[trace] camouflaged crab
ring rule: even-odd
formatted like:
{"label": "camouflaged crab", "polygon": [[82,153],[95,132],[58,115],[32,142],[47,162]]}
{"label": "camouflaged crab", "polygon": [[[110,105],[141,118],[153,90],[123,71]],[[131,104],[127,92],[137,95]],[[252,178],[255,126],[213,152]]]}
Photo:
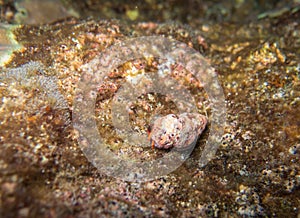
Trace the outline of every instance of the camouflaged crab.
{"label": "camouflaged crab", "polygon": [[192,145],[205,128],[207,124],[208,120],[206,116],[200,114],[194,113],[184,113],[179,115],[171,114],[161,117],[155,120],[152,126],[151,131],[149,137],[151,141],[152,148],[168,149],[174,147],[179,149],[183,149],[188,148]]}

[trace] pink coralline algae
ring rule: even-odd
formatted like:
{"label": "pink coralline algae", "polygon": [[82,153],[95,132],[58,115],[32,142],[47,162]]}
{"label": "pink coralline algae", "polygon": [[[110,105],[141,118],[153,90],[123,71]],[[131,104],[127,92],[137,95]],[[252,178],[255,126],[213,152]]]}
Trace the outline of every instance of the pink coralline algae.
{"label": "pink coralline algae", "polygon": [[151,129],[150,138],[153,147],[164,149],[168,149],[174,147],[178,149],[183,149],[188,148],[195,143],[198,137],[204,130],[206,126],[208,121],[206,116],[200,114],[194,113],[184,113],[179,115],[171,114],[161,117],[154,121]]}

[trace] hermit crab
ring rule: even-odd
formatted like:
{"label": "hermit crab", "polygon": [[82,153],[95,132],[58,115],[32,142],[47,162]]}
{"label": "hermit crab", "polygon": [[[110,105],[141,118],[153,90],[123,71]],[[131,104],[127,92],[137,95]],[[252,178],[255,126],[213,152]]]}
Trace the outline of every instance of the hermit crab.
{"label": "hermit crab", "polygon": [[149,136],[151,142],[152,148],[168,149],[173,147],[179,149],[185,149],[190,147],[196,141],[198,137],[204,130],[207,124],[208,120],[206,116],[196,113],[183,113],[179,115],[171,114],[156,119],[152,125]]}

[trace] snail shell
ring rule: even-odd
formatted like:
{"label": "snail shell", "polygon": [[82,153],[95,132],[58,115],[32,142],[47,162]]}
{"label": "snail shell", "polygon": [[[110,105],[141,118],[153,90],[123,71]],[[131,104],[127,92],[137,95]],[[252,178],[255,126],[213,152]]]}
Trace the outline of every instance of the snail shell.
{"label": "snail shell", "polygon": [[207,117],[200,114],[194,113],[184,113],[179,115],[171,114],[161,117],[155,120],[152,126],[150,136],[152,143],[154,143],[154,147],[162,149],[168,149],[173,147],[177,148],[182,149],[188,148],[197,138],[201,134],[205,128],[207,124]]}

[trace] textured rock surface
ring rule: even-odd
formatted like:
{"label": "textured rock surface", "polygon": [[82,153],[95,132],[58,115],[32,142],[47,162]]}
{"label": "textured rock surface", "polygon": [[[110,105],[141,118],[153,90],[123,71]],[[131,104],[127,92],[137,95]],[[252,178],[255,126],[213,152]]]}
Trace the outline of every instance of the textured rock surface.
{"label": "textured rock surface", "polygon": [[[104,3],[93,1],[64,2],[65,8],[72,7],[83,19],[70,18],[56,23],[32,26],[22,25],[12,30],[16,40],[23,48],[15,52],[1,70],[0,93],[1,98],[0,113],[0,198],[0,216],[5,217],[94,217],[105,215],[109,217],[122,216],[156,216],[173,217],[177,215],[184,217],[200,216],[207,217],[255,217],[259,216],[276,217],[299,217],[300,211],[300,157],[300,22],[299,1],[287,1],[283,4],[276,1],[227,1],[215,3],[208,1],[189,1],[188,5],[175,1],[148,1],[144,4],[122,3],[111,1]],[[133,36],[162,35],[185,42],[203,54],[216,70],[226,98],[227,118],[222,144],[213,160],[200,169],[197,161],[209,132],[205,131],[189,159],[173,173],[157,180],[140,184],[120,181],[102,174],[85,158],[78,145],[70,120],[76,84],[81,75],[81,66],[89,61],[105,48],[112,44]],[[156,157],[166,151],[157,151],[150,148],[132,148],[116,138],[111,126],[108,103],[120,85],[125,72],[130,71],[137,63],[127,63],[112,73],[103,92],[99,93],[96,115],[105,124],[100,127],[100,134],[106,135],[113,151],[118,154],[120,147],[127,156],[140,154],[142,158]],[[148,95],[138,100],[133,107],[132,124],[138,126],[140,131],[145,131],[148,118],[145,112],[153,112],[158,104],[167,105],[162,114],[177,112],[170,100],[154,95]],[[45,77],[55,78],[56,83],[48,88],[58,87],[67,108],[58,108],[54,95],[45,95],[44,86],[34,82]],[[1,21],[15,23],[14,15],[18,13],[12,1],[1,1]],[[204,92],[199,85],[191,83],[189,87],[194,97],[200,102],[199,111],[204,112],[206,107]],[[27,78],[26,83],[7,78],[9,68],[18,68]],[[42,69],[20,67],[31,61],[38,61]],[[0,36],[0,46],[4,39],[3,30]],[[115,17],[122,20],[101,20]],[[146,63],[151,70],[154,63]],[[182,78],[188,78],[184,72]]]}

